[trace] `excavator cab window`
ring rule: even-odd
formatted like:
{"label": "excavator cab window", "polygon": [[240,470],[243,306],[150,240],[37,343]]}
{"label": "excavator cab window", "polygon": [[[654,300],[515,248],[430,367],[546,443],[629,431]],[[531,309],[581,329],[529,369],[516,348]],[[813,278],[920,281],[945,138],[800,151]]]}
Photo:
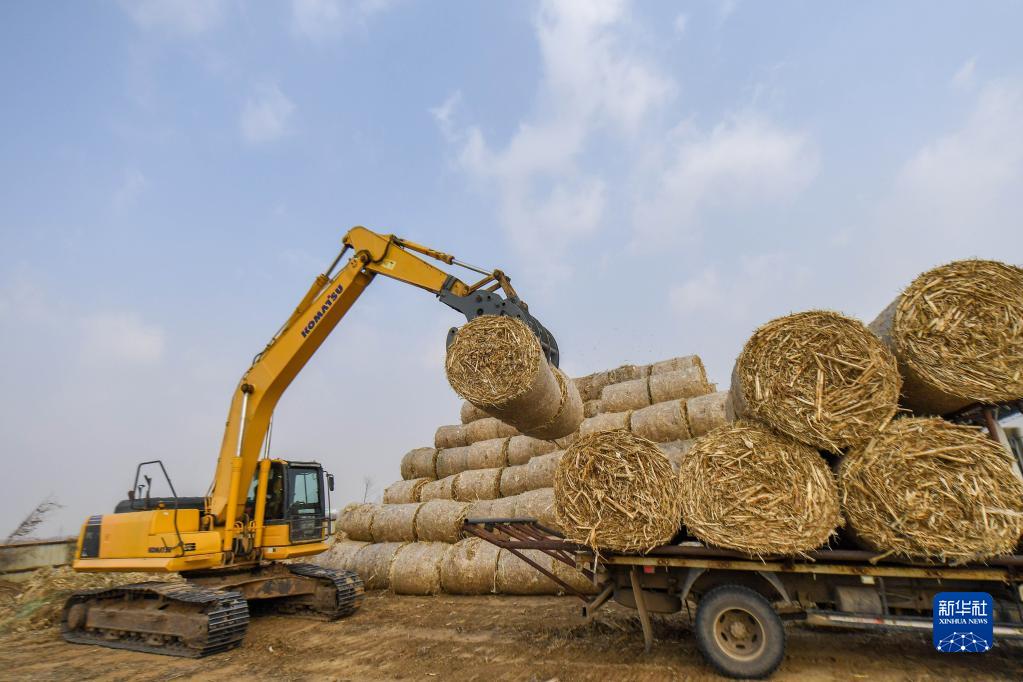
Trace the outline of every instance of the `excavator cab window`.
{"label": "excavator cab window", "polygon": [[319,540],[322,536],[322,529],[326,519],[324,511],[324,495],[322,487],[322,468],[309,466],[288,466],[287,471],[287,503],[286,517],[290,525],[291,541]]}

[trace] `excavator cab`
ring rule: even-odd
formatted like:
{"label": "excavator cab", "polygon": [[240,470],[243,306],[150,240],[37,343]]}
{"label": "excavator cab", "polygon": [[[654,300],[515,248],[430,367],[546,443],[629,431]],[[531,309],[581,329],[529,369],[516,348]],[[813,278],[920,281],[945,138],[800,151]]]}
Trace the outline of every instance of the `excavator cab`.
{"label": "excavator cab", "polygon": [[[263,545],[277,546],[317,541],[321,541],[329,534],[330,514],[329,494],[333,489],[333,476],[324,472],[320,464],[313,462],[291,462],[283,460],[270,460],[264,495],[265,500]],[[259,492],[259,475],[257,471],[250,485],[245,503],[245,516],[249,519],[256,519],[256,503]]]}

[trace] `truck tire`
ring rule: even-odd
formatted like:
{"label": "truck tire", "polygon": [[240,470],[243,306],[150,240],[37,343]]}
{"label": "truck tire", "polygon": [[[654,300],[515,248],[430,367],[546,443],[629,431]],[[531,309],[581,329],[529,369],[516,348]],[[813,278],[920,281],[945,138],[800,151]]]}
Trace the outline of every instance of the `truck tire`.
{"label": "truck tire", "polygon": [[723,585],[710,590],[699,602],[695,622],[695,631],[698,647],[706,660],[722,675],[739,679],[766,678],[780,665],[784,656],[785,644],[785,631],[781,620],[768,601],[754,590],[738,585]]}

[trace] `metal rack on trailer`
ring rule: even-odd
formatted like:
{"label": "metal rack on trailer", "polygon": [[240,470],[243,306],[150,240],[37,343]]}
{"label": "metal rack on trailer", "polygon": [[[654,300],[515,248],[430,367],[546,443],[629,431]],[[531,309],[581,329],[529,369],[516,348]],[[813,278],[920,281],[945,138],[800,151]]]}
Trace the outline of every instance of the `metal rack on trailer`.
{"label": "metal rack on trailer", "polygon": [[[799,620],[811,626],[890,630],[931,630],[933,597],[940,592],[989,592],[995,600],[995,639],[1023,639],[1023,554],[995,557],[984,564],[952,565],[904,562],[865,551],[837,549],[808,552],[805,557],[757,557],[690,543],[657,547],[644,554],[594,553],[588,548],[570,541],[531,518],[466,519],[464,531],[515,554],[583,602],[582,615],[588,620],[611,599],[638,612],[647,652],[653,643],[650,613],[680,613],[689,601],[697,603],[694,630],[700,652],[723,675],[740,678],[768,676],[781,663],[785,648],[784,620]],[[533,559],[524,550],[537,550],[581,572],[594,586],[594,593],[584,593]]]}

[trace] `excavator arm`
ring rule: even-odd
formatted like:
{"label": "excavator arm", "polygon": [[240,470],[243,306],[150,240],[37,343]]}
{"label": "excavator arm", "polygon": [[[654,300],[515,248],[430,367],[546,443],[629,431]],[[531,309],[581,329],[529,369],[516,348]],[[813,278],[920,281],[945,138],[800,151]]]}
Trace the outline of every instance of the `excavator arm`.
{"label": "excavator arm", "polygon": [[[244,492],[256,470],[261,448],[277,403],[285,390],[375,277],[381,275],[430,291],[442,302],[461,313],[469,320],[484,314],[506,315],[520,318],[534,331],[550,363],[558,366],[558,348],[553,336],[529,312],[528,307],[518,296],[506,275],[499,270],[487,271],[458,261],[452,256],[391,235],[382,235],[360,226],[351,229],[343,238],[343,248],[326,272],[318,276],[291,315],[244,374],[233,394],[207,510],[226,530],[223,541],[225,550],[230,548],[235,521],[241,517]],[[462,266],[483,276],[470,286],[419,256],[446,264]],[[453,327],[448,334],[448,344],[456,331]],[[350,252],[350,258],[342,265],[342,260]]]}

